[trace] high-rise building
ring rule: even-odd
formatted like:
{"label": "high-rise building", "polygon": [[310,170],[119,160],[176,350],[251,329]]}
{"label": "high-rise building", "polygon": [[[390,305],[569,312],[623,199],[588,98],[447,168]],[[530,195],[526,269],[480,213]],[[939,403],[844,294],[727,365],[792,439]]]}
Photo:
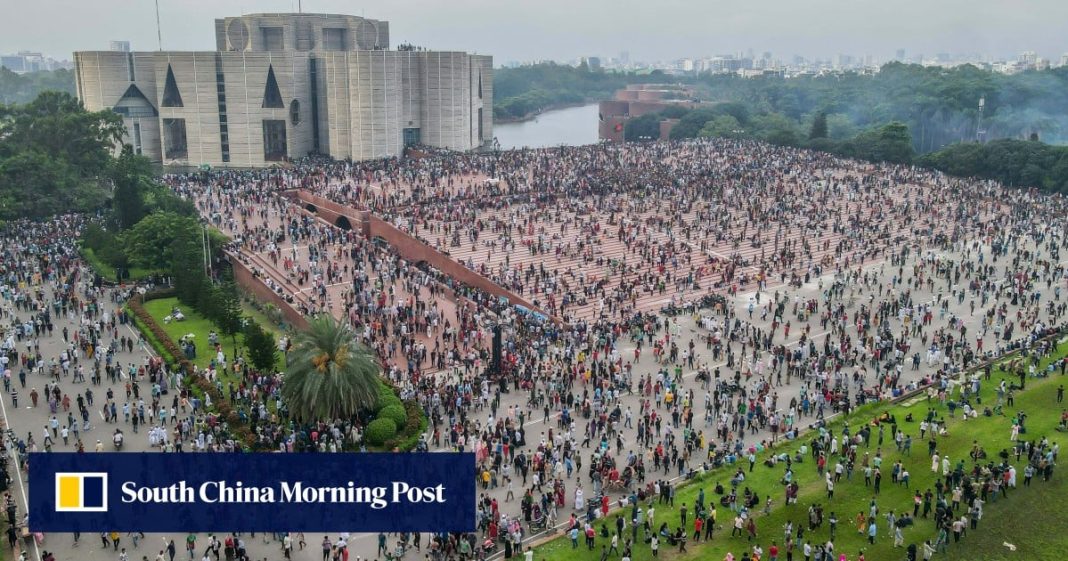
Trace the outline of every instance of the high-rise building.
{"label": "high-rise building", "polygon": [[895,55],[895,60],[900,61],[905,61],[906,55],[906,50],[904,49],[897,49]]}
{"label": "high-rise building", "polygon": [[854,63],[854,57],[850,55],[844,54],[837,54],[835,60],[834,66],[838,68],[846,68],[852,66]]}
{"label": "high-rise building", "polygon": [[0,66],[14,73],[23,73],[27,71],[26,68],[27,65],[25,57],[17,55],[4,55],[0,57]]}
{"label": "high-rise building", "polygon": [[367,159],[400,155],[406,146],[417,144],[465,151],[487,144],[492,138],[493,57],[456,52],[418,50],[405,46],[389,51],[389,23],[351,15],[303,14],[252,14],[215,20],[216,51],[168,52],[87,51],[75,53],[77,93],[89,110],[111,109],[122,115],[126,130],[124,141],[156,163],[177,166],[255,167],[316,154],[342,158]]}
{"label": "high-rise building", "polygon": [[619,55],[619,61],[621,65],[626,65],[630,63],[630,55],[629,51],[621,51]]}
{"label": "high-rise building", "polygon": [[114,40],[109,42],[109,50],[119,52],[130,52],[131,48],[130,42],[125,40]]}
{"label": "high-rise building", "polygon": [[15,73],[29,73],[43,71],[49,71],[64,68],[69,68],[69,64],[64,61],[57,61],[51,58],[45,57],[41,52],[27,51],[19,51],[17,54],[0,56],[0,66],[1,66]]}

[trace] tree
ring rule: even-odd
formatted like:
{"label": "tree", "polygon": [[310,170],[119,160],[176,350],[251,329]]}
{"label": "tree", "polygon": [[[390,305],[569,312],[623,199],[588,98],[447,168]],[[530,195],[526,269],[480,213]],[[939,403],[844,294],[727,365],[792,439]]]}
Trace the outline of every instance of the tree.
{"label": "tree", "polygon": [[[498,119],[514,119],[523,118],[553,106],[580,103],[611,98],[615,91],[633,83],[656,83],[666,81],[662,71],[645,74],[604,71],[588,72],[588,64],[577,67],[552,63],[545,63],[494,70],[493,81],[493,103],[494,117]],[[676,82],[687,78],[672,77],[671,81]]]}
{"label": "tree", "polygon": [[71,94],[49,91],[41,94],[32,102],[24,105],[0,106],[0,219],[38,218],[75,211],[96,210],[107,198],[110,186],[105,177],[112,160],[111,151],[123,134],[122,118],[112,111],[88,112]]}
{"label": "tree", "polygon": [[852,139],[841,143],[841,153],[846,156],[873,161],[882,161],[906,164],[912,161],[914,152],[907,126],[899,122],[893,122],[886,125],[863,132]]}
{"label": "tree", "polygon": [[24,105],[9,107],[0,115],[0,138],[4,144],[15,147],[20,151],[38,151],[48,154],[51,158],[64,159],[83,178],[98,177],[106,171],[112,159],[111,151],[121,140],[124,130],[121,117],[112,111],[87,112],[76,97],[61,92],[47,91],[42,93],[32,102]]}
{"label": "tree", "polygon": [[938,151],[924,155],[916,161],[921,165],[932,167],[953,175],[993,179],[1010,186],[1033,187],[1053,192],[1068,193],[1068,147],[1052,146],[1038,142],[1004,139],[981,144],[972,142],[955,144]]}
{"label": "tree", "polygon": [[18,152],[8,157],[0,157],[0,217],[7,219],[25,218],[40,219],[54,214],[67,212],[80,206],[75,199],[80,194],[76,174],[64,160],[51,158],[44,152],[32,150]]}
{"label": "tree", "polygon": [[710,108],[699,108],[691,111],[681,117],[679,122],[672,129],[670,135],[670,139],[675,139],[696,138],[706,123],[718,115]]}
{"label": "tree", "polygon": [[[978,120],[979,97],[984,97],[983,125],[988,139],[1027,138],[1031,132],[1039,133],[1040,138],[1060,144],[1068,140],[1068,128],[1063,117],[1064,107],[1068,106],[1068,71],[1061,69],[1023,72],[1008,76],[966,64],[950,69],[896,63],[885,64],[875,75],[852,72],[788,78],[768,77],[741,79],[733,75],[706,75],[699,77],[708,87],[708,97],[715,102],[740,103],[754,113],[781,113],[796,123],[804,115],[825,111],[828,115],[828,138],[839,141],[851,138],[859,131],[878,128],[892,121],[902,122],[910,130],[913,149],[919,152],[930,152],[957,140],[973,136]],[[678,134],[693,136],[700,127],[683,127]],[[773,136],[788,137],[779,130]],[[804,137],[811,132],[806,123]],[[738,120],[749,129],[744,119]]]}
{"label": "tree", "polygon": [[819,138],[828,138],[828,127],[827,112],[821,111],[815,115],[808,137],[810,141]]}
{"label": "tree", "polygon": [[[195,246],[199,239],[200,227],[195,219],[167,212],[157,212],[143,218],[121,236],[127,253],[132,263],[148,269],[165,270],[175,263],[179,253],[179,248],[186,250],[191,245]],[[198,255],[202,258],[204,252],[200,251]],[[204,269],[202,260],[199,269]]]}
{"label": "tree", "polygon": [[688,111],[685,107],[677,105],[670,105],[659,112],[661,117],[669,119],[678,119],[688,113]]}
{"label": "tree", "polygon": [[277,362],[278,347],[274,337],[255,321],[248,321],[244,329],[246,350],[249,361],[255,369],[261,372],[272,372]]}
{"label": "tree", "polygon": [[26,103],[31,101],[42,92],[51,90],[68,93],[72,95],[76,93],[74,74],[71,70],[61,69],[54,71],[40,71],[18,75],[5,67],[0,67],[0,103]]}
{"label": "tree", "polygon": [[646,114],[639,117],[628,120],[625,125],[624,134],[624,139],[629,142],[643,140],[658,139],[660,135],[659,117],[655,114]]}
{"label": "tree", "polygon": [[325,313],[312,319],[308,330],[296,335],[294,350],[290,353],[287,368],[281,389],[281,394],[292,416],[302,422],[351,418],[359,412],[373,409],[377,403],[379,367],[374,357],[356,341],[355,331]]}
{"label": "tree", "polygon": [[134,155],[128,145],[113,164],[111,172],[111,179],[115,187],[112,200],[112,210],[114,219],[120,231],[126,230],[132,227],[146,215],[147,211],[144,198],[144,192],[151,188],[152,181],[150,164],[146,158]]}
{"label": "tree", "polygon": [[779,113],[769,113],[756,116],[752,120],[752,128],[756,137],[774,144],[792,146],[796,146],[798,142],[798,132],[796,123],[788,117]]}
{"label": "tree", "polygon": [[852,119],[847,115],[839,113],[827,114],[828,137],[833,140],[842,140],[853,137],[857,132],[857,128],[853,123]]}
{"label": "tree", "polygon": [[232,280],[212,290],[214,297],[214,304],[211,310],[200,310],[207,313],[216,324],[223,335],[231,338],[235,351],[235,355],[239,354],[236,336],[242,331],[245,319],[241,310],[240,299],[236,285]]}
{"label": "tree", "polygon": [[706,123],[699,132],[697,136],[704,137],[723,137],[732,138],[741,137],[744,133],[738,120],[734,117],[730,115],[722,115],[714,118]]}

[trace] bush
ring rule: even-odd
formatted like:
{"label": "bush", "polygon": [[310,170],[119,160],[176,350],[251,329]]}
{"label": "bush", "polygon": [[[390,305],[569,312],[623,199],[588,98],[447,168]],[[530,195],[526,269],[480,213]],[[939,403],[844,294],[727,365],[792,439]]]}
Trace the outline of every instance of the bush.
{"label": "bush", "polygon": [[403,403],[391,387],[384,382],[380,380],[378,388],[378,400],[376,406],[376,414],[385,408],[391,406],[401,406],[403,410]]}
{"label": "bush", "polygon": [[416,401],[412,400],[404,403],[406,414],[406,424],[402,434],[403,438],[398,441],[395,447],[400,451],[405,452],[414,449],[418,445],[420,437],[426,432],[429,425],[428,420],[422,409]]}
{"label": "bush", "polygon": [[405,427],[407,418],[404,407],[399,405],[390,405],[381,409],[377,414],[377,419],[391,419],[397,427]]}
{"label": "bush", "polygon": [[370,445],[380,446],[395,437],[397,432],[397,425],[392,419],[386,418],[378,418],[368,424],[365,433],[365,437]]}

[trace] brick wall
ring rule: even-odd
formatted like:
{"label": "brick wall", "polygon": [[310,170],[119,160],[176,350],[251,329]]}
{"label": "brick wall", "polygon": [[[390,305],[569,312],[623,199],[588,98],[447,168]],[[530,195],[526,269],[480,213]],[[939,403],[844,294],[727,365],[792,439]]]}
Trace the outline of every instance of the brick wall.
{"label": "brick wall", "polygon": [[306,329],[308,325],[307,319],[300,314],[298,310],[288,303],[279,295],[272,290],[257,277],[253,273],[246,265],[233,255],[228,254],[232,268],[235,282],[243,288],[251,293],[259,300],[273,304],[282,312],[287,322],[300,330]]}
{"label": "brick wall", "polygon": [[414,263],[422,261],[465,285],[477,288],[494,295],[508,299],[513,304],[521,305],[532,310],[538,309],[525,299],[458,263],[450,257],[440,252],[379,218],[372,215],[369,220],[371,236],[382,238],[404,258]]}
{"label": "brick wall", "polygon": [[342,227],[339,219],[343,217],[347,219],[352,230],[361,231],[361,227],[366,236],[366,211],[359,211],[318,196],[302,189],[286,192],[290,198],[301,203],[302,207],[335,226]]}
{"label": "brick wall", "polygon": [[363,232],[368,238],[380,237],[404,258],[414,263],[422,261],[459,282],[496,296],[505,298],[514,305],[520,305],[530,309],[544,312],[522,297],[458,263],[450,257],[442,253],[366,211],[353,209],[313,194],[305,190],[290,191],[290,196],[301,203],[306,209],[309,204],[315,207],[318,217],[336,224],[336,220],[342,216],[348,218],[352,224],[354,230]]}

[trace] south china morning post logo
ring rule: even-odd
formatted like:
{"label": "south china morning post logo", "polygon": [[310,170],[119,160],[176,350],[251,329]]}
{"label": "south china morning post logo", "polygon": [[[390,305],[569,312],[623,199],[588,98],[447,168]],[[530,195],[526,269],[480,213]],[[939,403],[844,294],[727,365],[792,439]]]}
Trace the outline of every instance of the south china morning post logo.
{"label": "south china morning post logo", "polygon": [[81,513],[108,512],[108,474],[104,472],[56,472],[55,477],[55,512]]}
{"label": "south china morning post logo", "polygon": [[216,531],[221,527],[240,532],[328,531],[373,532],[469,532],[476,528],[475,506],[477,497],[474,455],[469,453],[411,454],[279,454],[257,453],[235,454],[149,454],[104,452],[96,454],[30,453],[28,494],[31,530],[43,532],[141,531],[145,532]]}

